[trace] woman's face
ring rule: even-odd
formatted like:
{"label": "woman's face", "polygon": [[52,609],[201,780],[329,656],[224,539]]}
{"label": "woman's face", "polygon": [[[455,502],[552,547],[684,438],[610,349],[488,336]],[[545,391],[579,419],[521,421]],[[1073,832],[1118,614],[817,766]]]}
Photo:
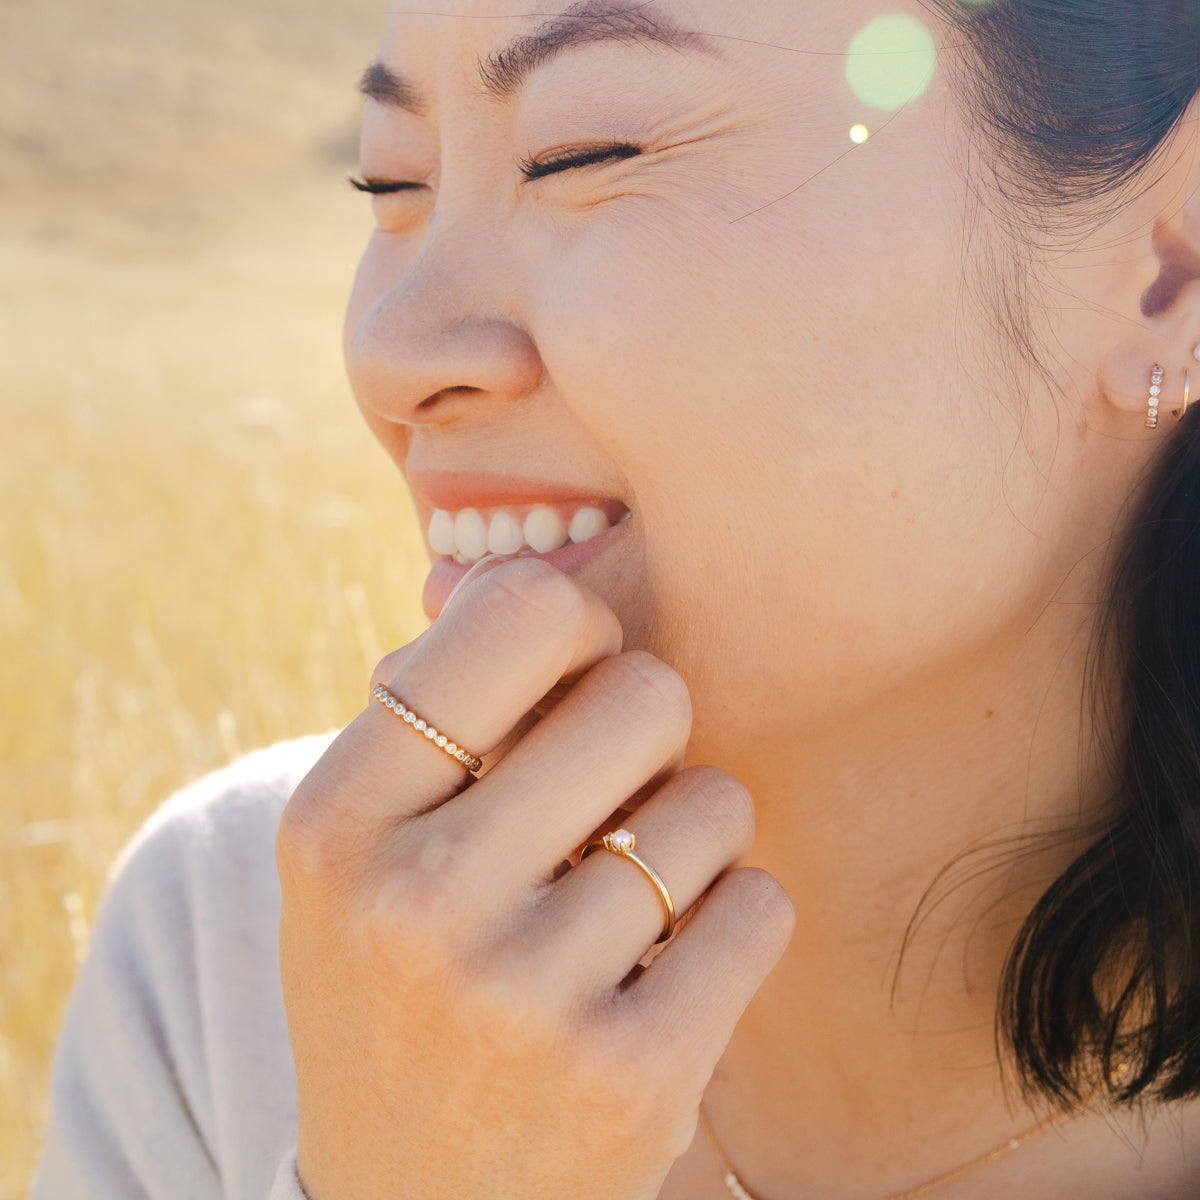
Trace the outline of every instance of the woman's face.
{"label": "woman's face", "polygon": [[[697,756],[731,766],[745,740],[810,732],[1025,630],[1065,572],[1067,503],[1046,481],[1055,416],[982,394],[979,378],[997,345],[972,291],[987,255],[964,180],[967,134],[941,71],[899,112],[867,106],[847,81],[847,47],[873,18],[903,10],[938,35],[927,9],[868,0],[651,0],[644,4],[582,4],[532,17],[528,0],[456,0],[434,16],[399,0],[368,87],[360,170],[367,180],[421,185],[373,198],[377,219],[349,308],[345,339],[351,381],[369,424],[407,475],[423,525],[470,507],[510,536],[541,501],[566,521],[580,505],[630,517],[594,543],[548,555],[613,606],[631,646],[653,650],[692,686]],[[464,569],[442,556],[425,591],[431,617]]]}

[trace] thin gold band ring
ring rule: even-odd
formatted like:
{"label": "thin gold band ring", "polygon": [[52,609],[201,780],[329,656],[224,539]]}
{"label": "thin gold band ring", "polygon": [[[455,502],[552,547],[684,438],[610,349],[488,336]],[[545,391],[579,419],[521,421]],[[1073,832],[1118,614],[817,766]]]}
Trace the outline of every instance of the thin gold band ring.
{"label": "thin gold band ring", "polygon": [[635,851],[636,841],[634,834],[623,828],[604,835],[602,841],[587,845],[582,852],[580,861],[597,850],[604,849],[635,864],[646,876],[656,889],[664,909],[664,927],[655,944],[667,941],[672,935],[676,922],[676,916],[674,904],[666,885],[656,871]]}

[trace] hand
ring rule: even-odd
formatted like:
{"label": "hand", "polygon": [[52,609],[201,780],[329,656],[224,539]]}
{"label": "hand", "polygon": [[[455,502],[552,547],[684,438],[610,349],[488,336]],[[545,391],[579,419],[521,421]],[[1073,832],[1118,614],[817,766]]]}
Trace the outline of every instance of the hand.
{"label": "hand", "polygon": [[[281,970],[299,1089],[299,1172],[312,1200],[651,1200],[694,1135],[700,1098],[736,1022],[791,937],[792,905],[771,875],[735,866],[754,836],[751,797],[733,777],[710,766],[677,770],[690,732],[690,698],[680,677],[649,653],[621,651],[621,626],[600,599],[540,559],[505,561],[466,585],[429,630],[381,663],[373,679],[478,755],[505,744],[508,752],[476,780],[374,700],[342,733],[290,799],[279,828],[277,855],[282,885]],[[618,821],[636,834],[638,850],[665,880],[680,914],[705,899],[648,966],[638,967],[663,928],[662,901],[637,866],[603,851],[562,872],[558,867],[639,792],[650,799]],[[518,739],[512,733],[556,684],[562,699]]]}

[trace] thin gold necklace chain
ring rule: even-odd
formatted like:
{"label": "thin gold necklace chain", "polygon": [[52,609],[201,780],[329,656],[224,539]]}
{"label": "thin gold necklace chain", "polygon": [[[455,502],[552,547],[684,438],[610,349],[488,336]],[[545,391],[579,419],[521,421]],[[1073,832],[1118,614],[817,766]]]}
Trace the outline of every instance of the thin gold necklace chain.
{"label": "thin gold necklace chain", "polygon": [[[1066,1109],[1053,1113],[1023,1133],[1007,1140],[999,1146],[946,1173],[913,1188],[887,1198],[887,1200],[914,1200],[964,1177],[1021,1146],[1059,1122],[1077,1113],[1099,1093],[1105,1084],[1100,1083]],[[728,1159],[702,1104],[700,1105],[700,1117],[710,1139],[722,1162],[726,1187],[735,1200],[760,1200],[743,1185]],[[1129,1070],[1128,1064],[1122,1063],[1111,1073],[1110,1082],[1114,1084]]]}

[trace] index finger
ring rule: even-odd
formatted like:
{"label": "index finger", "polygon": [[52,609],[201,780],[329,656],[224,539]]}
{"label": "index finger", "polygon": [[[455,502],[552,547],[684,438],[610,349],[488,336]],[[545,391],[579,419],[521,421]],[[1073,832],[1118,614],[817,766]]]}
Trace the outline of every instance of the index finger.
{"label": "index finger", "polygon": [[[541,559],[531,557],[503,562],[469,584],[428,630],[402,651],[383,659],[372,678],[423,720],[481,759],[500,745],[536,703],[559,682],[582,674],[598,661],[621,651],[623,633],[614,612],[595,594]],[[464,766],[427,741],[375,700],[338,736],[291,798],[283,816],[312,835],[334,822],[361,835],[430,810],[460,792],[469,780]]]}

